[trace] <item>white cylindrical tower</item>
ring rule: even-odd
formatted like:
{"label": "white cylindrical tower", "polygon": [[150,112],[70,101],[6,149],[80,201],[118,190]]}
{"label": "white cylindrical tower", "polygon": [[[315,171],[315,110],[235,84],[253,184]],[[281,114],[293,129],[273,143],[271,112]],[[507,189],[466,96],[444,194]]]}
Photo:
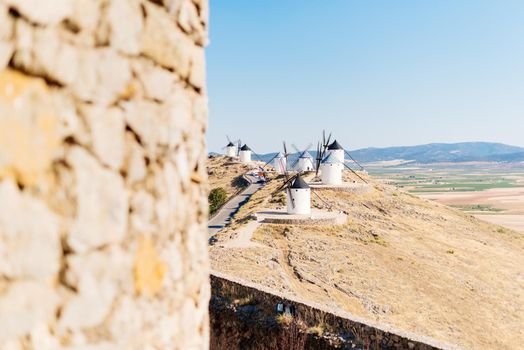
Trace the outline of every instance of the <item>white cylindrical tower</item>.
{"label": "white cylindrical tower", "polygon": [[338,185],[342,183],[342,173],[344,165],[337,158],[332,152],[322,161],[320,166],[321,176],[321,180],[322,184],[329,185]]}
{"label": "white cylindrical tower", "polygon": [[298,175],[291,185],[286,189],[287,211],[288,214],[305,215],[309,215],[311,212],[311,192],[309,185]]}
{"label": "white cylindrical tower", "polygon": [[306,151],[301,154],[297,164],[297,170],[303,172],[313,171],[314,169],[313,159],[311,155]]}
{"label": "white cylindrical tower", "polygon": [[276,173],[280,175],[285,173],[287,168],[287,161],[283,154],[281,153],[279,153],[275,158],[273,161],[273,164],[272,164],[274,168]]}
{"label": "white cylindrical tower", "polygon": [[244,145],[241,147],[239,155],[241,164],[242,163],[250,163],[251,161],[251,153],[252,153],[251,149],[246,145],[248,144],[244,144]]}
{"label": "white cylindrical tower", "polygon": [[345,152],[342,146],[335,140],[334,142],[329,145],[327,149],[329,154],[333,154],[339,162],[343,163],[345,159]]}
{"label": "white cylindrical tower", "polygon": [[228,142],[230,143],[226,146],[226,155],[229,157],[235,157],[237,152],[236,147],[232,142]]}

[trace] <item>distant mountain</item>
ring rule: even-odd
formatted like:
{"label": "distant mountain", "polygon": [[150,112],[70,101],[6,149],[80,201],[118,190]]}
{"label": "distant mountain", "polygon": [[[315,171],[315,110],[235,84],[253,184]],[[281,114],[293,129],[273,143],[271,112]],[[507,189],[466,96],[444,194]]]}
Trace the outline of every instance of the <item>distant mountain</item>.
{"label": "distant mountain", "polygon": [[[493,162],[520,162],[524,161],[524,148],[499,143],[479,142],[452,143],[451,144],[439,143],[428,144],[424,145],[381,148],[368,148],[349,151],[352,156],[358,161],[362,163],[368,163],[401,160],[422,164],[433,163],[454,163],[480,161]],[[260,159],[266,162],[278,153],[272,153],[262,154],[258,155]],[[289,159],[290,163],[297,159],[299,154],[290,154]],[[316,157],[316,151],[310,151],[311,156]],[[253,159],[258,159],[254,155]]]}
{"label": "distant mountain", "polygon": [[354,158],[366,163],[373,162],[399,160],[399,159],[412,161],[418,163],[466,162],[477,161],[506,162],[524,161],[524,148],[497,143],[479,142],[465,142],[450,144],[438,143],[415,146],[380,148],[369,148],[356,150],[351,152]]}

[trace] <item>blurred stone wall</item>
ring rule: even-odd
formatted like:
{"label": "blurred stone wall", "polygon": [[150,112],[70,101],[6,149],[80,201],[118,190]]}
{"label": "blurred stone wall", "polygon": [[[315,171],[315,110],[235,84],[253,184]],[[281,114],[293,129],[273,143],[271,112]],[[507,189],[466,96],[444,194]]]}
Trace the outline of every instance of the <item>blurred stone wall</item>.
{"label": "blurred stone wall", "polygon": [[209,290],[206,230],[207,211],[204,132],[207,124],[207,103],[205,89],[204,46],[207,40],[208,0],[0,0],[0,349],[196,349],[208,347],[208,311]]}

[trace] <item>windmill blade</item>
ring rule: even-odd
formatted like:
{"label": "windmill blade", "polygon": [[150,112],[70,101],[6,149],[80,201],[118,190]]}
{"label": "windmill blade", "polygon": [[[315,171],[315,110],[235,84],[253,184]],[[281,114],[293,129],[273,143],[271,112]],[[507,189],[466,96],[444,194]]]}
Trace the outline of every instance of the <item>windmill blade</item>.
{"label": "windmill blade", "polygon": [[239,138],[237,148],[237,157],[239,156],[241,147],[242,147],[241,145],[241,141]]}
{"label": "windmill blade", "polygon": [[298,172],[295,176],[291,177],[289,182],[288,183],[287,189],[286,191],[287,193],[288,191],[291,202],[291,205],[294,210],[295,208],[295,199],[293,196],[293,192],[290,188],[290,187],[295,179],[296,180],[300,175],[300,172]]}
{"label": "windmill blade", "polygon": [[295,208],[295,199],[293,197],[292,191],[288,186],[287,191],[289,194],[289,196],[291,200],[291,205],[294,210]]}
{"label": "windmill blade", "polygon": [[348,169],[356,176],[365,183],[367,184],[367,181],[365,180],[352,169],[344,162],[343,161],[343,165]]}
{"label": "windmill blade", "polygon": [[325,135],[325,130],[323,130],[323,143],[324,149],[328,147],[329,146],[332,134],[331,132],[326,140]]}
{"label": "windmill blade", "polygon": [[262,166],[265,167],[278,156],[278,153],[274,156],[268,161]]}
{"label": "windmill blade", "polygon": [[231,140],[229,136],[227,134],[226,137],[229,143],[231,143]]}
{"label": "windmill blade", "polygon": [[291,169],[294,169],[298,163],[300,158],[301,157],[297,157],[293,163],[292,162]]}
{"label": "windmill blade", "polygon": [[318,198],[331,209],[332,207],[329,203],[324,200],[316,191],[311,191],[313,194],[317,196],[317,198]]}
{"label": "windmill blade", "polygon": [[259,155],[255,152],[254,152],[252,148],[251,151],[260,162],[264,162],[263,161]]}
{"label": "windmill blade", "polygon": [[287,161],[284,160],[284,158],[280,158],[278,162],[279,168],[280,166],[280,170],[286,177],[287,175],[286,173],[287,169]]}
{"label": "windmill blade", "polygon": [[309,143],[308,145],[304,150],[304,152],[307,152],[313,145],[313,143]]}
{"label": "windmill blade", "polygon": [[302,157],[313,145],[313,143],[309,143],[308,146],[306,146],[301,152],[293,143],[293,146],[298,153],[300,153],[300,156],[298,157]]}
{"label": "windmill blade", "polygon": [[351,156],[349,152],[344,149],[345,154],[355,163],[360,167],[360,170],[364,170],[364,167]]}
{"label": "windmill blade", "polygon": [[288,186],[288,185],[296,176],[297,175],[284,179],[286,180],[271,194],[273,195],[281,191]]}
{"label": "windmill blade", "polygon": [[286,157],[290,154],[288,154],[286,145],[285,141],[283,141],[284,157],[288,158]]}
{"label": "windmill blade", "polygon": [[284,176],[286,180],[288,179],[287,168],[289,163],[288,159],[289,153],[287,152],[287,148],[286,143],[287,142],[283,141],[284,155],[285,163],[284,172]]}
{"label": "windmill blade", "polygon": [[316,175],[314,176],[318,177],[318,173],[319,171],[322,158],[322,153],[321,146],[320,142],[318,142],[317,146],[317,150],[316,167]]}
{"label": "windmill blade", "polygon": [[296,152],[301,154],[302,153],[299,149],[295,144],[292,144],[292,146],[295,150]]}

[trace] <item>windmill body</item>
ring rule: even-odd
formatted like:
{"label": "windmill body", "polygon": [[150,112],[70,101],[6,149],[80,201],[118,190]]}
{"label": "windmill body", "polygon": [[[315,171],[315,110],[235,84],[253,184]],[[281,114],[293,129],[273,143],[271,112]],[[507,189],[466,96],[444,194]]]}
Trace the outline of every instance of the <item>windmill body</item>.
{"label": "windmill body", "polygon": [[337,160],[343,164],[345,160],[345,152],[343,147],[335,140],[334,142],[330,144],[327,148],[328,154],[332,154]]}
{"label": "windmill body", "polygon": [[251,162],[251,156],[252,152],[250,148],[246,145],[248,144],[244,144],[240,149],[239,156],[241,164],[242,163],[246,164]]}
{"label": "windmill body", "polygon": [[226,147],[226,155],[229,157],[235,157],[237,154],[237,146],[231,142],[229,142]]}
{"label": "windmill body", "polygon": [[311,214],[311,190],[308,184],[298,175],[286,189],[287,213],[297,215],[307,215]]}
{"label": "windmill body", "polygon": [[342,176],[344,165],[334,153],[328,153],[327,157],[323,159],[320,165],[321,179],[322,184],[329,185],[338,185],[342,184]]}
{"label": "windmill body", "polygon": [[298,160],[297,167],[297,171],[302,172],[306,172],[313,171],[314,168],[313,159],[309,152],[305,151],[300,156]]}
{"label": "windmill body", "polygon": [[280,151],[277,156],[274,159],[272,163],[276,173],[280,175],[284,174],[286,172],[287,166],[287,160],[285,156]]}

